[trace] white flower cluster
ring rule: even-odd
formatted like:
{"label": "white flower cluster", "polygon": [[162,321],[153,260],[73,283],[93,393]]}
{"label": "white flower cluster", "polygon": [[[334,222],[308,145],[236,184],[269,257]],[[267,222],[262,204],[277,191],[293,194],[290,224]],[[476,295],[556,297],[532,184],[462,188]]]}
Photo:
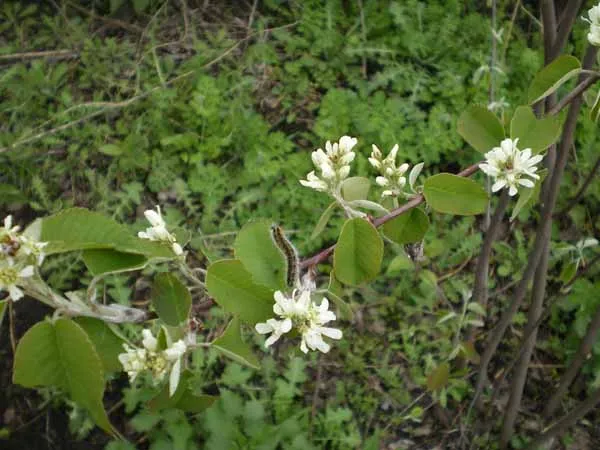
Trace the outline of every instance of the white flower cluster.
{"label": "white flower cluster", "polygon": [[342,338],[342,332],[338,329],[322,326],[325,324],[336,319],[336,315],[329,309],[329,303],[327,298],[323,298],[319,307],[312,302],[310,291],[306,290],[298,291],[294,290],[291,297],[286,297],[281,291],[276,291],[274,295],[275,303],[272,309],[278,318],[269,319],[266,323],[259,323],[254,327],[259,334],[272,334],[266,339],[265,346],[267,347],[275,343],[284,334],[296,328],[302,337],[300,348],[305,354],[310,350],[318,350],[324,353],[330,352],[330,345],[323,340],[323,336],[338,340]]}
{"label": "white flower cluster", "polygon": [[4,220],[3,227],[0,227],[0,291],[4,290],[8,291],[10,298],[14,301],[21,299],[24,295],[23,291],[19,287],[25,283],[27,278],[31,278],[34,275],[36,266],[40,266],[44,262],[45,255],[43,250],[47,243],[38,242],[25,235],[19,233],[21,227],[13,226],[12,216],[8,215]]}
{"label": "white flower cluster", "polygon": [[182,359],[186,352],[187,346],[183,340],[179,340],[163,351],[158,351],[158,342],[150,330],[144,329],[142,332],[143,338],[142,342],[143,348],[135,348],[128,345],[124,344],[125,353],[121,353],[118,358],[129,378],[131,383],[135,381],[140,372],[147,371],[151,373],[154,383],[157,384],[163,380],[167,372],[170,370],[169,381],[169,393],[171,397],[174,394],[178,386],[181,372]]}
{"label": "white flower cluster", "polygon": [[589,19],[584,19],[590,23],[590,30],[587,36],[587,38],[590,44],[596,46],[600,46],[600,4],[599,4],[589,9],[588,14]]}
{"label": "white flower cluster", "polygon": [[508,138],[503,140],[500,144],[500,147],[496,147],[484,155],[487,161],[479,166],[482,171],[493,178],[495,182],[492,187],[492,191],[496,192],[506,187],[509,189],[509,195],[513,196],[517,194],[519,185],[529,188],[533,188],[536,184],[528,177],[538,180],[540,176],[536,174],[537,169],[536,165],[543,159],[543,155],[538,155],[532,156],[532,152],[530,148],[519,150],[517,146],[518,139],[513,140]]}
{"label": "white flower cluster", "polygon": [[320,171],[320,176],[316,175],[314,170],[307,174],[306,180],[300,180],[301,185],[323,192],[328,192],[335,196],[339,195],[340,186],[342,181],[347,178],[350,172],[350,164],[354,160],[356,155],[352,150],[357,143],[357,139],[349,136],[342,136],[337,144],[327,141],[325,147],[326,151],[319,149],[313,152],[311,156],[314,166]]}
{"label": "white flower cluster", "polygon": [[160,207],[156,205],[156,211],[152,210],[147,210],[143,213],[152,226],[144,231],[138,233],[138,238],[147,239],[153,241],[161,241],[171,244],[173,252],[178,256],[183,254],[183,250],[180,244],[176,243],[176,237],[167,230],[165,221],[162,217]]}
{"label": "white flower cluster", "polygon": [[[404,163],[399,166],[396,165],[396,159],[399,147],[396,144],[384,159],[381,150],[375,145],[372,145],[372,152],[368,162],[381,173],[376,179],[376,183],[385,189],[382,193],[382,197],[397,197],[401,195],[408,195],[403,193],[407,180],[405,176],[410,164]],[[419,163],[414,166],[409,175],[409,186],[414,195],[418,193],[415,184],[416,180],[420,173],[423,167],[424,163]]]}

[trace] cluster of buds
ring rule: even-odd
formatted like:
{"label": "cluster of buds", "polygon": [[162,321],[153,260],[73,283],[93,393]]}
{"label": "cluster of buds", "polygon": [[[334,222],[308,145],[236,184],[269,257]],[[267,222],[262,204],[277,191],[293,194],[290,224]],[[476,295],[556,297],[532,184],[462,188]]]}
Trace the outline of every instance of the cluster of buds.
{"label": "cluster of buds", "polygon": [[590,44],[596,46],[600,46],[600,4],[593,7],[588,11],[588,15],[589,19],[585,19],[590,25],[590,30],[587,36],[587,38]]}
{"label": "cluster of buds", "polygon": [[144,231],[138,233],[138,238],[147,239],[153,241],[159,241],[168,243],[171,247],[174,253],[179,256],[183,254],[183,250],[180,244],[176,242],[176,237],[167,230],[165,221],[162,217],[161,211],[159,206],[156,206],[156,211],[152,210],[146,210],[144,214],[147,220],[150,222],[151,226]]}
{"label": "cluster of buds", "polygon": [[396,143],[388,154],[384,159],[381,151],[376,145],[372,145],[372,152],[369,161],[372,166],[379,171],[380,175],[376,179],[376,183],[383,188],[382,197],[398,197],[400,196],[411,197],[418,194],[415,184],[424,164],[420,163],[414,166],[409,175],[409,186],[412,193],[405,193],[404,191],[407,181],[405,176],[410,164],[404,163],[399,166],[396,165],[396,159],[399,147]]}
{"label": "cluster of buds", "polygon": [[266,348],[278,341],[281,336],[294,328],[301,334],[301,350],[306,354],[309,350],[318,350],[324,353],[330,352],[330,345],[324,341],[323,336],[338,340],[342,338],[342,332],[338,329],[322,326],[336,319],[336,315],[329,309],[329,301],[324,297],[318,307],[311,299],[311,293],[307,290],[293,290],[291,297],[287,297],[281,291],[276,291],[274,295],[275,302],[273,310],[277,317],[268,320],[264,323],[259,323],[254,327],[259,334],[270,334],[265,343]]}
{"label": "cluster of buds", "polygon": [[21,234],[19,226],[13,226],[12,216],[8,215],[4,220],[3,227],[0,227],[0,291],[7,291],[10,297],[14,302],[25,296],[21,288],[35,273],[35,268],[40,266],[43,262],[45,257],[44,248],[48,243],[38,242],[28,236]]}
{"label": "cluster of buds", "polygon": [[529,188],[533,188],[535,184],[529,177],[536,180],[540,177],[535,173],[537,170],[537,164],[543,159],[543,155],[538,155],[532,156],[532,152],[530,148],[519,150],[517,146],[519,140],[507,138],[500,143],[500,147],[495,147],[490,151],[485,154],[486,162],[479,165],[482,171],[494,179],[494,183],[491,191],[496,192],[504,188],[508,188],[510,197],[518,194],[518,187],[523,186]]}
{"label": "cluster of buds", "polygon": [[158,341],[148,329],[141,330],[143,335],[142,348],[132,347],[126,344],[123,345],[125,352],[120,354],[118,358],[128,376],[132,384],[141,372],[150,372],[154,384],[159,384],[164,378],[166,373],[170,371],[169,380],[169,393],[171,397],[174,394],[178,387],[181,372],[182,360],[187,350],[187,344],[182,340],[177,341],[163,351],[158,351]]}
{"label": "cluster of buds", "polygon": [[306,180],[300,180],[301,185],[323,192],[327,192],[337,197],[341,188],[342,181],[346,179],[350,172],[350,165],[355,158],[355,154],[352,150],[357,143],[357,139],[349,136],[344,136],[340,138],[339,143],[326,142],[325,151],[320,148],[312,153],[311,157],[314,165],[320,173],[320,177],[313,171],[307,174]]}

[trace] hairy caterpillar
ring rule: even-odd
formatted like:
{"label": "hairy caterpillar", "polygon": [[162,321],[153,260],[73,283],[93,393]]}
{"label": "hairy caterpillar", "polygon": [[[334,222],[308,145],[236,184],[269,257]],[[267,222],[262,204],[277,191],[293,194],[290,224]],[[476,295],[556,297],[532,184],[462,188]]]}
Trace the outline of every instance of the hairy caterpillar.
{"label": "hairy caterpillar", "polygon": [[275,224],[271,226],[271,235],[274,242],[285,258],[287,263],[287,286],[294,288],[299,284],[299,258],[295,248],[285,235],[282,228]]}

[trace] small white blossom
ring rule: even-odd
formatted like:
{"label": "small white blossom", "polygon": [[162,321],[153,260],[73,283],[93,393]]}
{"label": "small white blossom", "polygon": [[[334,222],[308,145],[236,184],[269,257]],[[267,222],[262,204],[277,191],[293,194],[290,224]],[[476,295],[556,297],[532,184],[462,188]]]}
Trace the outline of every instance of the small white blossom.
{"label": "small white blossom", "polygon": [[45,255],[43,250],[48,243],[38,242],[27,236],[19,233],[21,227],[17,226],[13,226],[12,216],[8,215],[4,220],[4,226],[0,228],[0,260],[7,259],[14,259],[18,265],[26,266],[31,264],[39,266],[43,263]]}
{"label": "small white blossom", "polygon": [[600,46],[600,4],[593,7],[588,11],[588,15],[589,19],[585,19],[590,25],[590,30],[587,36],[588,40],[590,44],[596,46]]}
{"label": "small white blossom", "polygon": [[167,230],[166,224],[162,216],[159,206],[156,206],[156,211],[152,210],[146,210],[144,214],[146,218],[150,223],[151,227],[138,233],[138,237],[142,239],[147,239],[153,241],[160,241],[169,243],[174,253],[179,256],[183,254],[183,250],[180,244],[176,243],[176,237]]}
{"label": "small white blossom", "polygon": [[504,188],[508,188],[510,197],[517,194],[519,185],[529,188],[533,188],[535,184],[530,178],[538,180],[540,176],[536,174],[537,169],[537,165],[543,158],[542,154],[533,156],[530,148],[519,150],[517,146],[518,140],[505,139],[501,142],[500,147],[495,147],[489,152],[485,154],[486,162],[479,165],[482,171],[494,179],[494,183],[491,191],[496,192]]}
{"label": "small white blossom", "polygon": [[151,373],[154,383],[157,384],[163,380],[167,372],[170,371],[169,380],[169,395],[172,396],[175,392],[179,383],[181,372],[183,358],[187,350],[187,345],[183,340],[179,340],[163,351],[158,351],[158,341],[149,329],[142,330],[142,343],[143,348],[137,348],[124,344],[123,347],[126,353],[121,353],[118,358],[128,376],[132,384],[141,372],[147,371]]}
{"label": "small white blossom", "polygon": [[[382,159],[382,152],[377,146],[372,144],[372,152],[369,161],[372,166],[379,171],[380,175],[376,177],[376,184],[386,188],[382,193],[382,197],[392,196],[396,197],[403,195],[410,197],[410,195],[403,193],[404,188],[407,182],[405,175],[409,167],[408,163],[404,163],[399,166],[396,165],[396,160],[399,147],[396,143],[387,156]],[[414,182],[422,169],[424,163],[420,163],[413,168],[410,175],[414,178],[411,182],[411,186],[414,186]]]}
{"label": "small white blossom", "polygon": [[349,136],[342,136],[337,143],[326,142],[325,151],[320,148],[311,153],[311,158],[313,163],[319,174],[318,176],[314,170],[307,174],[306,180],[299,180],[303,186],[311,188],[321,192],[328,192],[334,196],[338,195],[341,188],[342,181],[348,177],[351,168],[350,165],[354,160],[356,155],[352,150],[357,143],[357,139]]}
{"label": "small white blossom", "polygon": [[305,354],[310,350],[317,350],[327,353],[330,349],[330,345],[323,340],[323,336],[335,339],[341,339],[343,334],[340,330],[322,326],[325,324],[336,319],[335,314],[329,310],[329,301],[324,297],[318,307],[312,302],[310,291],[306,290],[299,291],[295,290],[290,298],[278,290],[274,295],[275,303],[272,309],[279,319],[272,318],[263,323],[256,324],[255,329],[260,334],[271,334],[264,344],[267,348],[279,340],[282,335],[296,328],[302,337],[300,348]]}
{"label": "small white blossom", "polygon": [[8,291],[10,298],[14,301],[19,301],[24,295],[23,291],[18,287],[23,285],[25,279],[32,277],[35,272],[34,266],[30,265],[23,267],[17,266],[12,258],[8,258],[3,261],[0,261],[0,291]]}

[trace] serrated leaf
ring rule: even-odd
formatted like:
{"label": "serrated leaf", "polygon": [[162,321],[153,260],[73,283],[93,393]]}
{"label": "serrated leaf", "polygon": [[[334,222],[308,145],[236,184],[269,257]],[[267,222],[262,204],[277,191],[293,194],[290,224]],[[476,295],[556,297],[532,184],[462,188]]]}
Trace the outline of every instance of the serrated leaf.
{"label": "serrated leaf", "polygon": [[143,255],[121,252],[110,249],[95,249],[93,250],[84,250],[82,255],[85,265],[93,276],[97,276],[112,273],[117,273],[135,270],[142,270],[148,263],[148,259]]}
{"label": "serrated leaf", "polygon": [[474,215],[482,213],[486,210],[489,198],[487,193],[484,188],[472,180],[454,175],[443,173],[431,177],[426,180],[424,186],[424,195],[429,206],[435,210],[442,213],[461,215]]}
{"label": "serrated leaf", "polygon": [[427,378],[427,388],[432,392],[441,390],[443,388],[447,385],[449,378],[449,363],[444,362],[432,371]]}
{"label": "serrated leaf", "polygon": [[520,149],[531,148],[534,154],[542,152],[558,140],[561,130],[559,119],[552,116],[543,118],[538,120],[529,106],[519,106],[516,110],[511,121],[511,139],[519,138],[518,145]]}
{"label": "serrated leaf", "polygon": [[258,220],[246,224],[239,232],[234,243],[234,249],[236,258],[241,261],[247,271],[251,273],[255,282],[269,287],[273,289],[278,289],[282,290],[286,288],[287,280],[286,282],[287,265],[286,260],[281,251],[275,244],[271,236],[271,228],[272,222],[264,220]]}
{"label": "serrated leaf", "polygon": [[535,76],[529,88],[528,95],[528,102],[532,104],[536,103],[557,90],[562,85],[569,80],[581,73],[581,65],[578,59],[570,55],[561,55],[539,72]]}
{"label": "serrated leaf", "polygon": [[484,317],[487,315],[486,311],[483,307],[483,306],[476,302],[472,302],[467,305],[467,309],[470,311],[474,312],[474,313]]}
{"label": "serrated leaf", "polygon": [[238,316],[243,321],[254,325],[259,322],[263,322],[273,316],[272,308],[274,303],[273,296],[274,291],[262,285],[256,284],[250,274],[239,260],[221,260],[210,265],[206,277],[206,285],[208,293],[228,312]]}
{"label": "serrated leaf", "polygon": [[334,251],[334,269],[336,278],[343,283],[350,285],[358,285],[374,278],[379,273],[383,256],[383,242],[376,229],[371,223],[361,218],[347,220],[341,231],[339,239]]}
{"label": "serrated leaf", "polygon": [[438,320],[437,325],[443,324],[444,323],[458,316],[457,315],[455,312],[451,311]]}
{"label": "serrated leaf", "polygon": [[114,333],[108,324],[98,319],[87,317],[80,317],[73,319],[86,333],[92,342],[98,355],[102,362],[105,373],[116,372],[122,370],[122,366],[118,360],[118,355],[124,351],[122,345],[124,341]]}
{"label": "serrated leaf", "polygon": [[188,319],[192,301],[189,289],[175,276],[169,273],[160,273],[154,279],[151,296],[152,303],[159,317],[165,324],[175,327],[180,325]]}
{"label": "serrated leaf", "polygon": [[71,319],[58,319],[53,323],[42,321],[31,327],[19,342],[14,361],[13,382],[26,387],[54,386],[65,390],[73,401],[86,408],[98,426],[111,433],[112,429],[102,403],[104,390],[104,372],[102,362],[92,342],[84,330]]}
{"label": "serrated leaf", "polygon": [[315,239],[319,235],[320,235],[327,225],[333,214],[337,205],[336,200],[329,205],[321,215],[311,235],[310,240]]}
{"label": "serrated leaf", "polygon": [[383,231],[386,237],[398,244],[402,245],[410,243],[421,242],[429,227],[429,218],[421,208],[413,208],[405,213],[387,222],[383,226]]}
{"label": "serrated leaf", "polygon": [[239,319],[234,317],[223,334],[213,342],[212,347],[213,347],[228,357],[241,364],[256,369],[260,368],[258,360],[251,350],[250,346],[243,341],[240,328],[241,326]]}
{"label": "serrated leaf", "polygon": [[342,196],[344,200],[348,202],[356,200],[366,200],[369,192],[371,183],[369,179],[364,177],[350,177],[343,181],[341,188]]}
{"label": "serrated leaf", "polygon": [[482,153],[488,152],[494,147],[498,146],[505,136],[503,125],[495,115],[485,107],[473,105],[466,109],[461,115],[458,121],[458,132],[474,149]]}

